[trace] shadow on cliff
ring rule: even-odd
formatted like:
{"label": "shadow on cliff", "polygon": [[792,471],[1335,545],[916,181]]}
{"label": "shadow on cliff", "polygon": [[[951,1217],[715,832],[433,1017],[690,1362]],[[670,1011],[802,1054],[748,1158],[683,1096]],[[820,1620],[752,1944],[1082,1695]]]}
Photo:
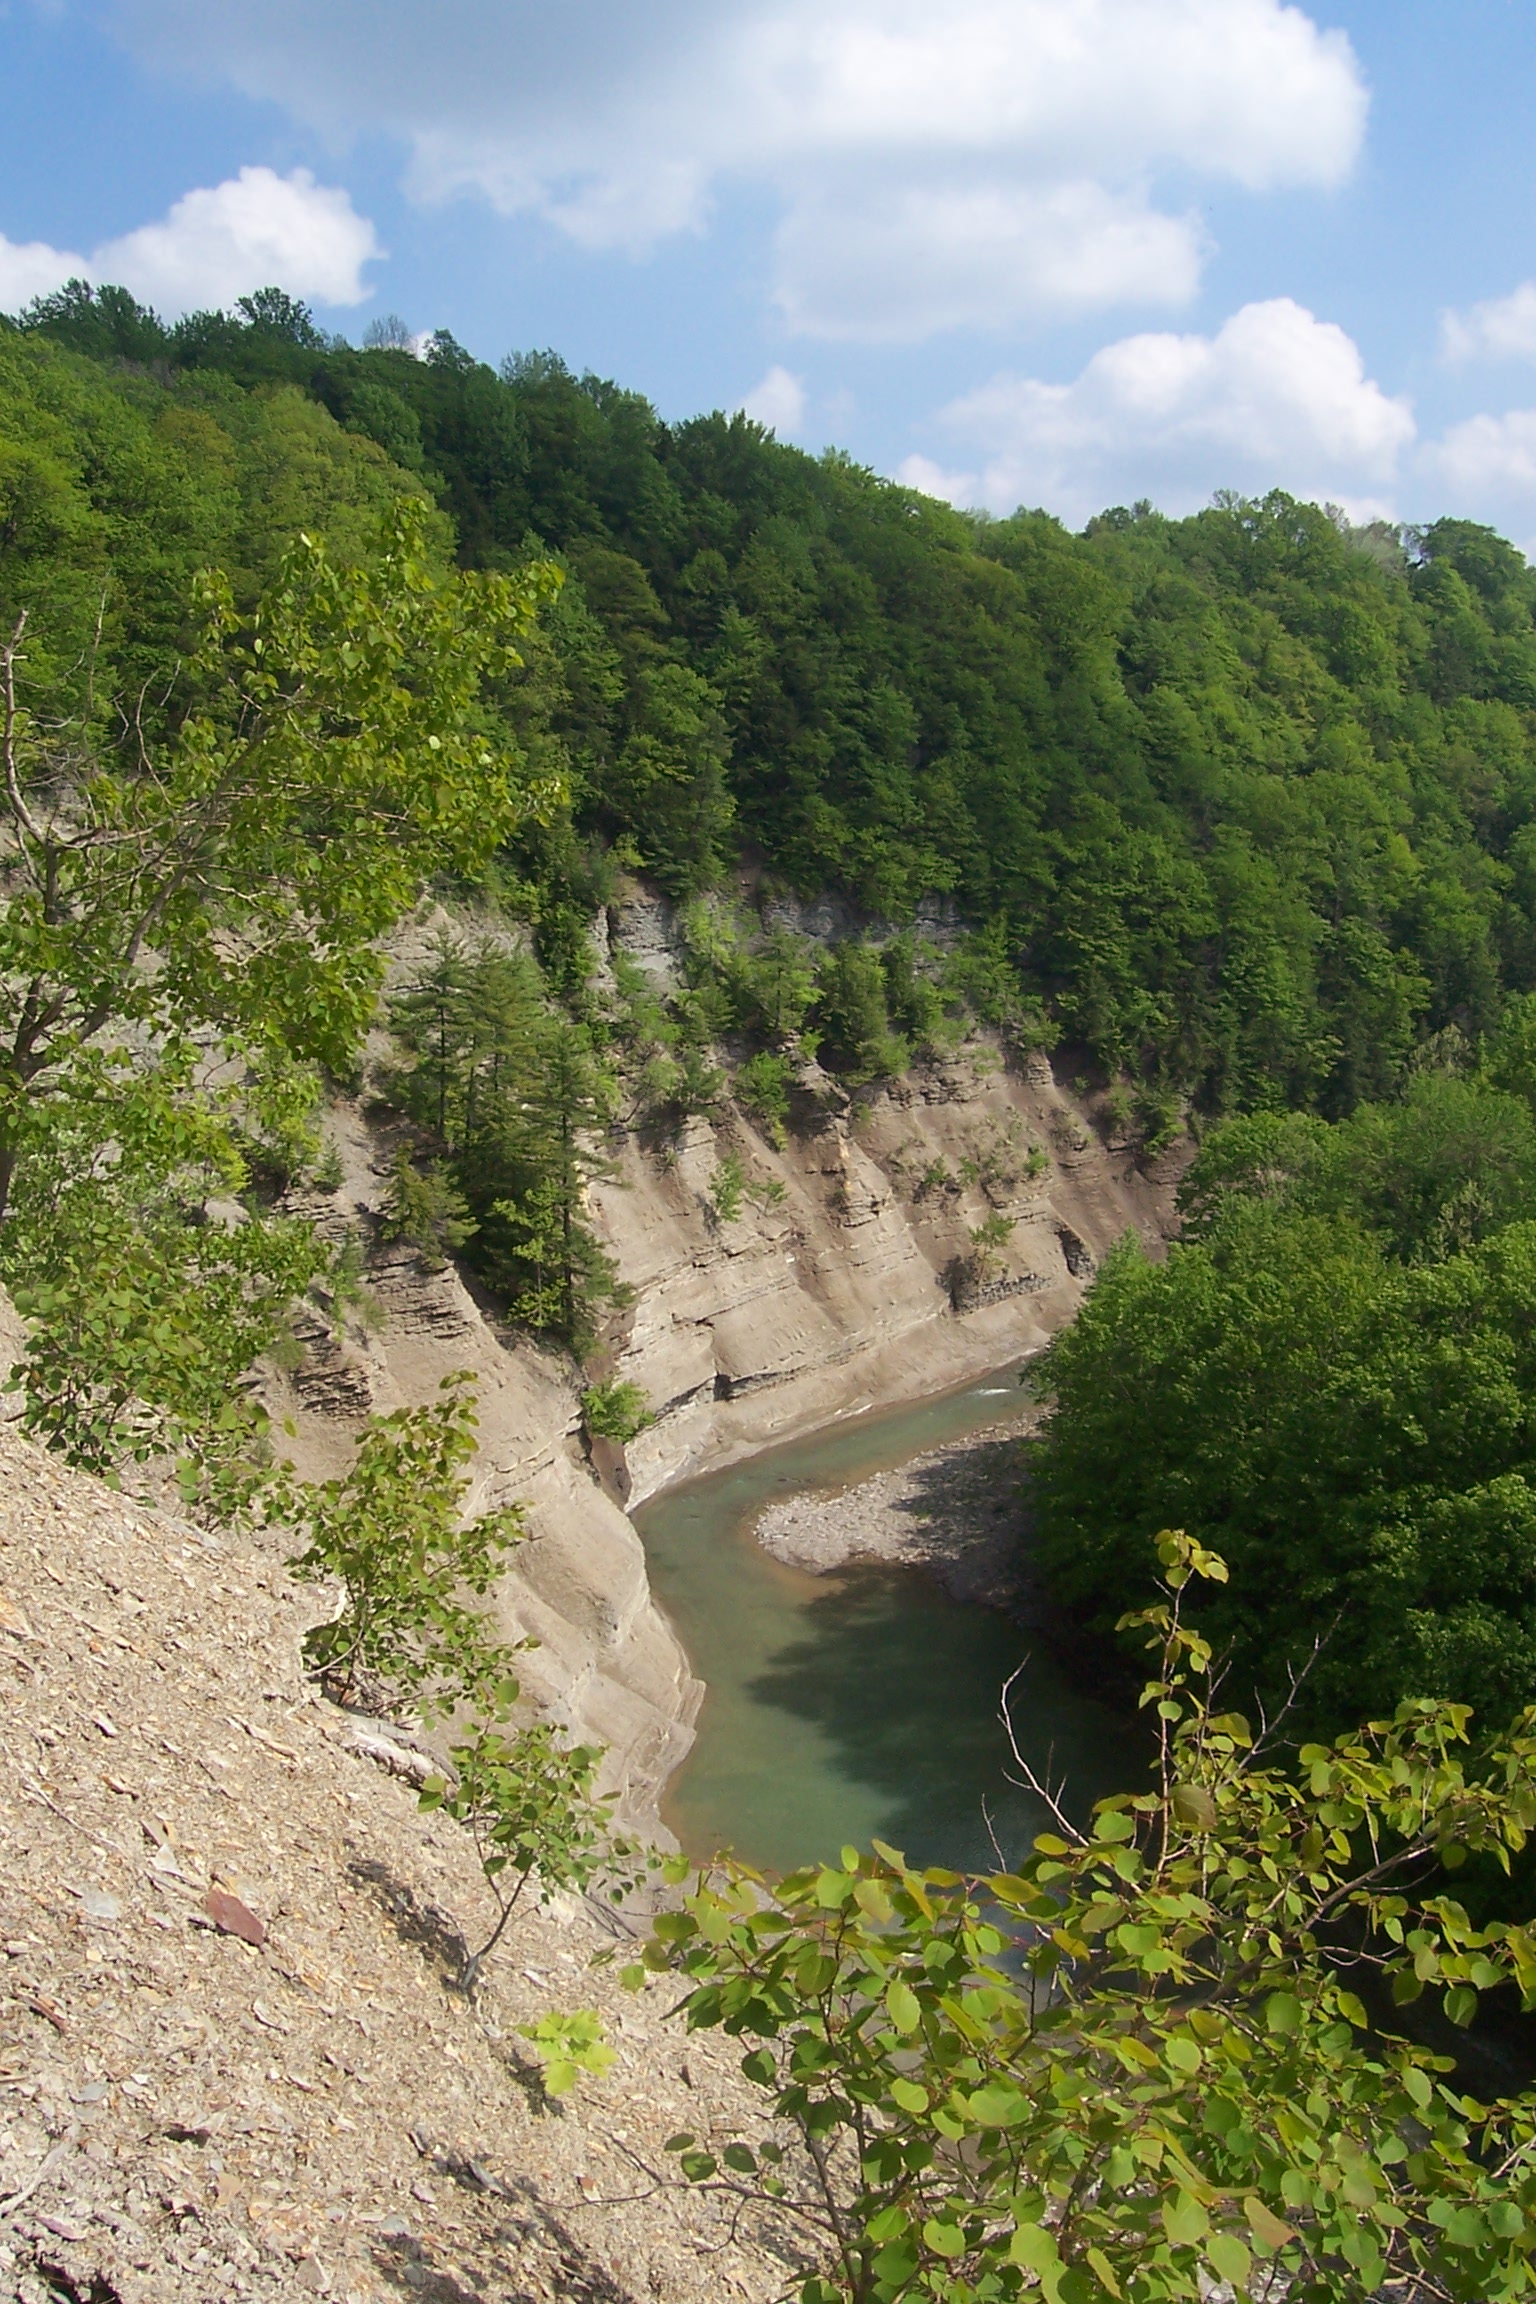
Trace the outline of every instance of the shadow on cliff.
{"label": "shadow on cliff", "polygon": [[1084,1813],[1095,1797],[1139,1783],[1141,1767],[1133,1730],[1069,1678],[1039,1632],[1027,1632],[992,1608],[958,1607],[918,1571],[871,1568],[840,1574],[802,1612],[803,1637],[784,1645],[749,1687],[757,1701],[813,1723],[830,1742],[840,1771],[875,1792],[883,1807],[880,1835],[918,1863],[994,1868],[987,1818],[1007,1860],[1017,1860],[1046,1821],[1033,1797],[1008,1782],[1011,1759],[998,1711],[1002,1686],[1027,1653],[1031,1660],[1014,1692],[1013,1715],[1022,1751],[1038,1771],[1066,1781],[1065,1806]]}

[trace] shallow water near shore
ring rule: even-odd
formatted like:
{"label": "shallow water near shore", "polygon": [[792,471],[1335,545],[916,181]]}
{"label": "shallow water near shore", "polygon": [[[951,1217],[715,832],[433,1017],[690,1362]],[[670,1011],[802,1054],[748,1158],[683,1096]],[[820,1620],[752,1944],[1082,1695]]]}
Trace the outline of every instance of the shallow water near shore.
{"label": "shallow water near shore", "polygon": [[1075,1682],[1045,1636],[992,1609],[955,1602],[922,1570],[869,1565],[816,1577],[772,1559],[752,1532],[763,1506],[798,1490],[840,1490],[1014,1414],[1019,1405],[1016,1367],[930,1400],[856,1416],[660,1495],[636,1512],[654,1590],[708,1688],[695,1746],[669,1788],[663,1814],[691,1856],[705,1857],[725,1847],[772,1873],[835,1856],[840,1845],[884,1838],[918,1863],[987,1869],[1020,1857],[1045,1819],[1033,1796],[1007,1782],[1010,1757],[998,1712],[1001,1687],[1026,1655],[1031,1659],[1012,1696],[1019,1745],[1037,1771],[1066,1779],[1065,1806],[1079,1812],[1108,1791],[1139,1786],[1146,1765],[1133,1727]]}

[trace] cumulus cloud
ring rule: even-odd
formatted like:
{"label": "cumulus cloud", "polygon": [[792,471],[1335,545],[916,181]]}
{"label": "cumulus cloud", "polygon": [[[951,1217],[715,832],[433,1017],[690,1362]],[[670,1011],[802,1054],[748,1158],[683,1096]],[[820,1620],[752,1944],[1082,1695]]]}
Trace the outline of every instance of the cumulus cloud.
{"label": "cumulus cloud", "polygon": [[791,437],[798,432],[804,420],[807,403],[807,394],[803,381],[781,365],[774,365],[740,404],[742,412],[754,421],[785,437]]}
{"label": "cumulus cloud", "polygon": [[1051,187],[993,185],[921,187],[873,195],[839,187],[800,201],[780,228],[778,302],[792,330],[831,339],[921,340],[945,328],[983,320],[1001,326],[1041,315],[1070,315],[1121,303],[1183,304],[1194,294],[1205,236],[1196,218],[1161,215],[1138,195],[1118,196],[1089,181]]}
{"label": "cumulus cloud", "polygon": [[527,0],[458,0],[453,10],[425,9],[415,0],[264,0],[117,0],[118,19],[138,54],[272,100],[331,137],[392,133],[409,149],[409,185],[424,200],[474,191],[508,214],[533,214],[585,246],[643,251],[670,233],[704,230],[721,188],[766,189],[779,208],[775,294],[791,325],[807,333],[881,339],[1127,301],[1174,302],[1194,289],[1203,241],[1193,221],[1155,205],[1156,179],[1170,173],[1259,190],[1338,183],[1351,167],[1363,132],[1367,96],[1349,43],[1285,0],[746,0],[730,11],[700,0],[569,0],[558,10]]}
{"label": "cumulus cloud", "polygon": [[1427,445],[1421,460],[1425,476],[1447,507],[1464,516],[1473,514],[1503,525],[1529,524],[1536,516],[1536,409],[1523,409],[1499,415],[1479,414],[1451,426],[1440,440]]}
{"label": "cumulus cloud", "polygon": [[60,251],[45,242],[14,243],[0,234],[0,311],[14,314],[37,297],[52,292],[72,276],[83,276],[88,268],[84,257]]}
{"label": "cumulus cloud", "polygon": [[978,504],[980,483],[978,474],[967,472],[949,472],[933,460],[919,453],[907,457],[898,467],[895,477],[905,487],[960,507]]}
{"label": "cumulus cloud", "polygon": [[1464,313],[1449,311],[1442,318],[1442,343],[1445,354],[1453,363],[1461,364],[1479,357],[1536,360],[1536,283],[1524,282],[1506,297],[1476,304]]}
{"label": "cumulus cloud", "polygon": [[977,473],[958,476],[962,499],[1004,512],[1022,502],[1045,505],[1077,523],[1110,501],[1150,496],[1169,511],[1191,510],[1221,485],[1261,490],[1280,485],[1303,497],[1339,499],[1359,515],[1380,513],[1416,432],[1411,408],[1368,377],[1358,348],[1346,333],[1285,297],[1243,306],[1213,336],[1147,332],[1108,345],[1067,385],[1003,376],[950,404],[940,419],[949,434],[979,452]]}
{"label": "cumulus cloud", "polygon": [[140,300],[173,317],[197,308],[225,306],[262,285],[278,285],[299,298],[329,305],[355,306],[369,294],[362,267],[381,254],[372,223],[357,214],[346,191],[319,185],[307,170],[297,169],[285,177],[257,165],[214,187],[195,189],[176,202],[163,219],[102,244],[88,256],[33,243],[20,246],[0,238],[0,309],[13,311],[73,276],[125,286]]}

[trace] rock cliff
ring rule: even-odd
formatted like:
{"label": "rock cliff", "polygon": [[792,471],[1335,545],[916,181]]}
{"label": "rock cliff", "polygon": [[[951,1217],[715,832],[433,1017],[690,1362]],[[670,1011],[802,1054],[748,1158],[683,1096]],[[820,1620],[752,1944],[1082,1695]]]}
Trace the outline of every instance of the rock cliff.
{"label": "rock cliff", "polygon": [[[851,1099],[812,1065],[801,1074],[789,1140],[777,1148],[737,1115],[718,1126],[697,1119],[659,1156],[631,1138],[613,1144],[616,1177],[592,1187],[592,1219],[635,1297],[613,1351],[614,1372],[643,1386],[657,1419],[626,1452],[607,1450],[601,1481],[581,1446],[578,1377],[570,1366],[507,1331],[457,1271],[428,1271],[415,1251],[382,1242],[380,1214],[393,1145],[363,1105],[339,1103],[331,1115],[341,1183],[302,1205],[327,1231],[363,1236],[374,1317],[311,1321],[303,1365],[273,1386],[298,1465],[312,1477],[338,1468],[366,1414],[428,1397],[449,1370],[470,1367],[479,1379],[481,1435],[476,1504],[523,1500],[531,1532],[499,1594],[507,1633],[537,1640],[523,1677],[532,1698],[573,1730],[608,1746],[610,1779],[631,1819],[652,1825],[659,1791],[686,1751],[702,1690],[648,1589],[643,1551],[624,1509],[667,1483],[875,1402],[935,1392],[1035,1351],[1078,1305],[1099,1257],[1127,1229],[1158,1245],[1168,1229],[1178,1155],[1148,1174],[1102,1138],[1042,1057],[1013,1070],[981,1039],[950,1058]],[[714,1207],[716,1170],[729,1152],[744,1181],[739,1213],[723,1221]]]}

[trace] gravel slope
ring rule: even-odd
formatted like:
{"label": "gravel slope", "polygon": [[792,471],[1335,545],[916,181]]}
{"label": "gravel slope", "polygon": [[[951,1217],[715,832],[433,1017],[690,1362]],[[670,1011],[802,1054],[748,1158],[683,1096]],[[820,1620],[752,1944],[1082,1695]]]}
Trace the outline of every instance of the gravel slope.
{"label": "gravel slope", "polygon": [[[277,1550],[242,1549],[117,1497],[0,1430],[0,1732],[0,2294],[126,2304],[257,2296],[663,2304],[780,2294],[792,2274],[793,2243],[765,2225],[731,2231],[717,2202],[660,2182],[662,2139],[679,2126],[720,2139],[756,2121],[730,2053],[680,2037],[665,1981],[633,1999],[590,1960],[607,1939],[585,1906],[516,1922],[475,2004],[450,1984],[460,1929],[483,1932],[488,1904],[469,1845],[449,1822],[420,1816],[409,1786],[351,1747],[355,1727],[303,1682],[297,1642],[317,1599],[289,1585]],[[551,2106],[516,2029],[552,2006],[600,2009],[619,2058],[611,2073]],[[259,1947],[212,1924],[208,1906],[245,1925],[223,1894],[262,1923]]]}

